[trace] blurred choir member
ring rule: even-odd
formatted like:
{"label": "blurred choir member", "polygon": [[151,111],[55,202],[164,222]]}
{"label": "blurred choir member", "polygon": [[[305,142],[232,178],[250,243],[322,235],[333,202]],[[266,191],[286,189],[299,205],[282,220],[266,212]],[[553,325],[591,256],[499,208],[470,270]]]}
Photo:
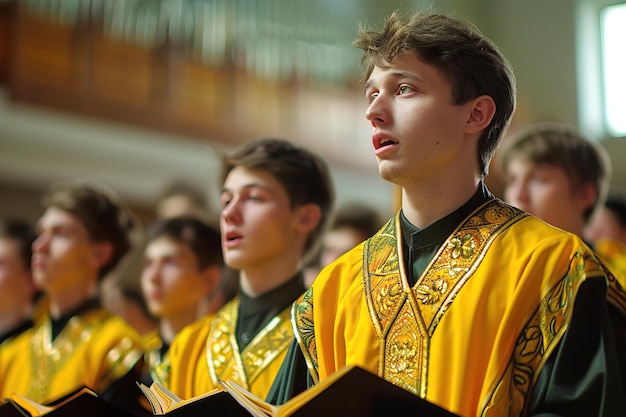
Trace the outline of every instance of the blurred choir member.
{"label": "blurred choir member", "polygon": [[337,208],[331,220],[331,224],[321,237],[321,247],[315,264],[305,270],[305,286],[308,288],[314,280],[320,269],[327,265],[340,256],[377,232],[384,223],[380,214],[376,209],[365,204],[356,202],[351,202]]}
{"label": "blurred choir member", "polygon": [[40,403],[48,403],[84,386],[90,387],[103,397],[122,407],[132,410],[137,400],[135,381],[139,378],[142,367],[142,353],[139,335],[119,317],[101,307],[96,295],[101,278],[113,270],[129,249],[128,232],[133,225],[129,215],[111,192],[96,184],[77,181],[69,181],[53,185],[43,197],[44,212],[37,224],[37,237],[33,244],[32,272],[35,284],[45,295],[46,307],[33,327],[15,338],[19,354],[1,357],[0,372],[3,381],[0,396],[6,397],[15,391]]}
{"label": "blurred choir member", "polygon": [[32,251],[31,246],[35,238],[34,228],[27,222],[15,219],[0,220],[0,351],[6,348],[10,339],[33,326],[32,316],[34,307],[35,287],[32,280],[31,267],[31,257]]}
{"label": "blurred choir member", "polygon": [[169,361],[167,353],[174,338],[185,326],[210,313],[216,313],[211,308],[211,298],[220,290],[219,285],[222,278],[223,262],[220,233],[202,221],[190,216],[182,216],[159,220],[149,228],[147,235],[147,245],[144,252],[143,270],[141,278],[142,291],[151,314],[159,319],[159,327],[148,347],[146,364],[152,381],[166,382],[169,377]]}
{"label": "blurred choir member", "polygon": [[622,286],[626,288],[626,198],[615,194],[611,194],[603,205],[598,208],[591,218],[585,230],[585,235],[590,242],[592,242],[596,250],[613,271],[624,271],[623,276],[617,276]]}

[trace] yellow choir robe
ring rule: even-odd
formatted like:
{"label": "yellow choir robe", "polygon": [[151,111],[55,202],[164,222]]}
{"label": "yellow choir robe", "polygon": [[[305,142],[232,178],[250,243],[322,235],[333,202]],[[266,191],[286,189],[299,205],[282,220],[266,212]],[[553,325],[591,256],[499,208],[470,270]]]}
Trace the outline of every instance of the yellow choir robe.
{"label": "yellow choir robe", "polygon": [[294,336],[290,320],[290,306],[286,308],[259,331],[241,352],[236,341],[236,329],[239,301],[237,296],[220,309],[215,316],[200,320],[184,328],[175,338],[169,350],[170,368],[170,379],[165,384],[175,395],[186,399],[203,394],[219,386],[219,380],[232,380],[260,398],[265,398],[285,356],[288,347]]}
{"label": "yellow choir robe", "polygon": [[358,365],[430,401],[462,416],[520,416],[527,410],[530,393],[545,362],[564,335],[572,315],[574,301],[581,285],[588,281],[615,288],[614,278],[608,274],[592,251],[577,236],[555,229],[540,220],[493,198],[478,208],[451,234],[413,286],[409,286],[404,265],[399,213],[376,234],[324,269],[310,288],[294,305],[293,318],[297,340],[304,354],[311,375],[315,381],[323,380],[346,365]]}
{"label": "yellow choir robe", "polygon": [[101,394],[114,382],[128,373],[143,356],[139,335],[123,319],[104,309],[98,308],[86,311],[71,318],[56,338],[52,340],[51,320],[47,312],[37,319],[35,326],[19,335],[13,340],[11,352],[4,352],[0,359],[0,397],[5,398],[15,392],[22,394],[39,403],[46,403],[57,399],[82,386],[86,386]]}

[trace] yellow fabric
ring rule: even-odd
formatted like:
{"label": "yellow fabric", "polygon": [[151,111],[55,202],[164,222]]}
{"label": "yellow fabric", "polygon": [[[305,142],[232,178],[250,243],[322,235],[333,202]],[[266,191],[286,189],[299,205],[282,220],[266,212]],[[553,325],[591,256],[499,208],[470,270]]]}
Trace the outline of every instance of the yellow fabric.
{"label": "yellow fabric", "polygon": [[545,360],[555,347],[567,327],[576,293],[582,281],[592,278],[607,280],[605,272],[596,257],[577,236],[560,231],[497,200],[485,204],[472,215],[448,238],[427,269],[412,288],[408,287],[402,256],[399,215],[392,219],[372,238],[352,250],[322,271],[310,289],[295,304],[293,312],[298,340],[314,377],[321,381],[346,365],[358,365],[437,404],[462,416],[522,416],[526,398]]}
{"label": "yellow fabric", "polygon": [[269,322],[240,353],[235,337],[239,301],[236,297],[220,309],[214,318],[206,318],[187,327],[176,336],[169,351],[171,367],[170,379],[165,385],[179,397],[187,399],[200,395],[219,387],[219,380],[232,380],[260,398],[265,398],[277,374],[293,336],[290,319],[290,308],[286,309]]}
{"label": "yellow fabric", "polygon": [[162,383],[169,380],[169,373],[171,368],[169,360],[169,355],[167,352],[163,357],[161,354],[161,349],[163,345],[162,340],[157,329],[142,336],[142,343],[144,351],[146,352],[144,356],[144,364],[152,380]]}
{"label": "yellow fabric", "polygon": [[100,393],[110,386],[113,382],[126,374],[142,356],[141,344],[138,334],[120,318],[103,309],[96,309],[71,318],[56,339],[51,343],[51,323],[47,314],[43,315],[34,327],[23,333],[14,340],[11,353],[0,357],[0,368],[2,383],[0,387],[0,395],[5,398],[15,391],[37,402],[44,403],[54,400],[84,385]]}
{"label": "yellow fabric", "polygon": [[611,271],[616,277],[622,288],[626,288],[626,244],[616,240],[610,239],[603,239],[595,242],[596,251],[600,257],[607,265]]}

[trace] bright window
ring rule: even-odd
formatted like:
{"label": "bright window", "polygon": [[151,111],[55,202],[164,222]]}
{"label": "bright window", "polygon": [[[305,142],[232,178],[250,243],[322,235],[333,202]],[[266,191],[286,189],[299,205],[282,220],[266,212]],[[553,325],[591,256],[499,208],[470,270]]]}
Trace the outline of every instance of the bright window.
{"label": "bright window", "polygon": [[601,20],[602,42],[602,54],[605,120],[608,132],[614,136],[626,136],[626,3],[605,7],[602,11]]}

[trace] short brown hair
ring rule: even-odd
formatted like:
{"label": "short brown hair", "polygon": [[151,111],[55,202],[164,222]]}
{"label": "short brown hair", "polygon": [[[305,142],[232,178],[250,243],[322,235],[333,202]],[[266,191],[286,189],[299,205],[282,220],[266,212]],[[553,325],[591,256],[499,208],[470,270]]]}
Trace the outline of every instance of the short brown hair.
{"label": "short brown hair", "polygon": [[604,148],[588,139],[575,127],[553,122],[541,122],[524,128],[516,132],[507,139],[507,143],[502,149],[501,162],[504,172],[513,159],[521,158],[538,165],[556,166],[562,168],[573,187],[580,187],[587,184],[593,184],[597,191],[596,202],[584,212],[585,221],[589,220],[596,207],[605,201],[612,170],[610,159]]}
{"label": "short brown hair", "polygon": [[100,184],[76,180],[57,183],[52,185],[43,196],[42,203],[44,208],[53,207],[71,214],[80,220],[85,227],[91,240],[98,242],[110,242],[113,246],[113,255],[107,264],[103,265],[99,272],[99,278],[103,278],[116,267],[119,262],[129,250],[131,246],[129,234],[134,225],[130,212],[124,207],[113,192]]}
{"label": "short brown hair", "polygon": [[382,31],[369,30],[362,25],[354,42],[364,53],[362,61],[365,65],[364,79],[369,78],[375,66],[386,67],[398,57],[410,53],[416,53],[421,60],[438,68],[442,75],[452,86],[452,100],[454,104],[464,104],[482,95],[488,95],[495,101],[496,109],[493,119],[483,133],[478,144],[478,160],[482,176],[487,175],[490,162],[515,109],[516,99],[516,81],[511,65],[497,46],[480,32],[472,23],[441,14],[420,12],[407,19],[394,12],[387,20]]}

